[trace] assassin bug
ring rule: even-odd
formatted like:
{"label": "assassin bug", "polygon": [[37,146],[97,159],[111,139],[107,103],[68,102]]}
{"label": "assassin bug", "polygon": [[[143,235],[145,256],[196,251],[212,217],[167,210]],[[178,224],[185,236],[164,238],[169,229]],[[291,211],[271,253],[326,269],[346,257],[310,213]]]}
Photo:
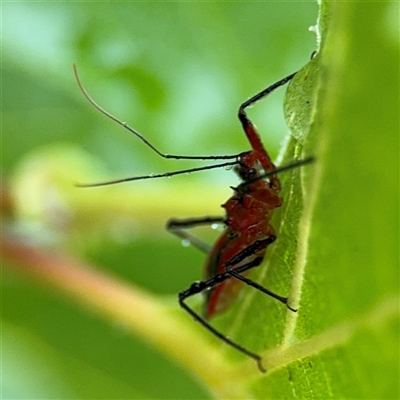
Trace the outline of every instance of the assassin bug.
{"label": "assassin bug", "polygon": [[[235,342],[217,330],[207,320],[225,310],[238,294],[243,283],[253,287],[283,303],[291,311],[296,312],[288,303],[288,298],[278,295],[246,277],[249,270],[260,265],[265,255],[267,247],[276,240],[276,234],[270,222],[274,209],[282,205],[283,200],[279,195],[281,187],[277,174],[283,171],[304,165],[313,161],[312,156],[280,168],[276,168],[263,145],[255,127],[247,116],[246,109],[292,79],[295,73],[289,75],[244,102],[239,108],[238,116],[252,149],[235,155],[213,156],[185,156],[164,154],[157,149],[138,132],[99,106],[89,95],[83,86],[74,65],[74,71],[77,82],[83,94],[95,108],[139,138],[149,147],[163,158],[201,160],[235,160],[212,165],[154,175],[138,176],[98,183],[77,185],[83,187],[103,186],[130,181],[157,178],[235,165],[235,170],[242,181],[237,187],[232,187],[234,193],[222,207],[225,209],[225,217],[209,217],[179,220],[171,219],[167,224],[167,229],[179,237],[186,240],[199,249],[208,253],[206,262],[205,280],[193,283],[188,289],[180,292],[178,298],[180,306],[209,331],[227,344],[256,361],[260,371],[265,372],[260,355],[249,350]],[[196,226],[217,224],[225,224],[225,229],[211,248],[200,240],[190,234],[187,230]],[[205,293],[206,301],[202,316],[192,309],[185,300],[198,293]]]}

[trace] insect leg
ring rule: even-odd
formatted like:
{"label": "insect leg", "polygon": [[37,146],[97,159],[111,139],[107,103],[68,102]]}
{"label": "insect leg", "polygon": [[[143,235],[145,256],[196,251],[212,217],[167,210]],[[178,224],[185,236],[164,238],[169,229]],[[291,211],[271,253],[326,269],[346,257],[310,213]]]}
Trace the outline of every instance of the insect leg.
{"label": "insect leg", "polygon": [[285,304],[288,309],[294,312],[298,311],[291,307],[288,303],[288,298],[279,295],[262,286],[248,278],[244,277],[241,273],[241,267],[237,268],[232,268],[237,264],[249,256],[254,254],[259,251],[266,248],[269,244],[273,243],[276,239],[276,237],[272,235],[266,239],[259,241],[254,242],[254,243],[243,250],[234,257],[225,265],[226,271],[230,275],[235,278],[274,298],[284,304]]}
{"label": "insect leg", "polygon": [[180,238],[184,240],[188,240],[193,246],[202,251],[207,253],[211,250],[211,246],[187,232],[187,228],[188,229],[203,225],[209,225],[217,223],[224,223],[224,217],[202,217],[204,218],[181,219],[183,220],[172,219],[167,222],[166,229]]}
{"label": "insect leg", "polygon": [[[268,153],[264,147],[258,134],[255,127],[247,116],[245,109],[265,97],[279,87],[290,81],[296,73],[293,73],[275,83],[252,97],[240,105],[238,113],[238,117],[240,121],[253,150],[259,153],[260,161],[266,173],[276,170]],[[274,174],[269,177],[272,186],[278,191],[280,190],[280,185],[279,181]]]}
{"label": "insect leg", "polygon": [[[254,359],[257,363],[258,367],[261,372],[265,373],[266,371],[262,363],[262,357],[259,355],[239,345],[217,330],[191,308],[185,301],[187,298],[211,288],[228,279],[232,278],[232,275],[228,273],[222,273],[224,274],[219,274],[207,281],[195,282],[186,290],[179,293],[178,297],[180,306],[205,328],[221,340],[245,355]],[[259,257],[246,265],[240,267],[239,269],[241,272],[254,267],[260,264],[263,258]]]}
{"label": "insect leg", "polygon": [[240,121],[242,116],[246,117],[245,108],[249,107],[255,103],[259,100],[264,98],[269,94],[279,87],[284,85],[290,81],[296,74],[298,72],[296,72],[289,75],[275,83],[253,96],[242,104],[239,109],[239,117]]}

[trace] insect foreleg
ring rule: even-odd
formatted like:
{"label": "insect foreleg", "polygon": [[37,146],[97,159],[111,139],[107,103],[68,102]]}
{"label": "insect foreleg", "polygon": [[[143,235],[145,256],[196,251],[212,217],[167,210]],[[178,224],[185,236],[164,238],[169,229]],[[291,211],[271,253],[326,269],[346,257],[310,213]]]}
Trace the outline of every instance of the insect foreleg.
{"label": "insect foreleg", "polygon": [[224,217],[202,217],[204,218],[181,219],[183,220],[172,219],[168,221],[166,225],[166,229],[180,238],[187,241],[195,247],[200,250],[207,253],[211,250],[211,246],[198,238],[187,232],[187,228],[188,229],[203,225],[210,225],[216,223],[224,223]]}
{"label": "insect foreleg", "polygon": [[224,223],[224,218],[219,216],[217,217],[204,217],[200,218],[178,219],[172,219],[167,222],[167,230],[171,230],[175,228],[189,228],[196,227],[200,225],[210,225],[216,223]]}

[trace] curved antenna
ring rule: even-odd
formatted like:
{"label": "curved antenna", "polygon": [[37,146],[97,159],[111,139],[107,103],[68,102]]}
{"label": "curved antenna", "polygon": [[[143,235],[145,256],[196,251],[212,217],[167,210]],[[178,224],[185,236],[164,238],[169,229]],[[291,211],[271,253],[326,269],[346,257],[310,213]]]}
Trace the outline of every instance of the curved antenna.
{"label": "curved antenna", "polygon": [[145,143],[149,147],[160,156],[167,159],[180,159],[203,160],[213,160],[230,159],[234,159],[238,158],[238,154],[234,155],[214,156],[186,156],[165,154],[161,152],[156,148],[143,136],[137,131],[131,127],[125,122],[117,118],[97,104],[90,96],[84,87],[79,77],[77,69],[76,64],[73,64],[73,68],[75,77],[81,91],[88,101],[99,111],[107,117],[115,122],[133,134]]}
{"label": "curved antenna", "polygon": [[153,174],[142,176],[131,177],[125,178],[109,181],[89,184],[75,184],[75,186],[80,187],[95,187],[104,186],[126,182],[149,179],[161,178],[170,177],[176,175],[184,174],[188,174],[192,172],[196,172],[205,170],[232,166],[240,163],[238,160],[233,162],[229,162],[218,164],[201,167],[193,168],[185,170],[173,171],[155,175]]}

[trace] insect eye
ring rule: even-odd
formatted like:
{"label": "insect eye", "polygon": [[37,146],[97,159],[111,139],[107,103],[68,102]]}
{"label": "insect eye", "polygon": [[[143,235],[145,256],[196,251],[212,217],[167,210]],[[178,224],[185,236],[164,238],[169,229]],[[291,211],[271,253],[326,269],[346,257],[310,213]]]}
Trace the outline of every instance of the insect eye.
{"label": "insect eye", "polygon": [[249,168],[251,169],[247,170],[243,177],[244,180],[250,180],[257,176],[257,170],[254,168]]}

